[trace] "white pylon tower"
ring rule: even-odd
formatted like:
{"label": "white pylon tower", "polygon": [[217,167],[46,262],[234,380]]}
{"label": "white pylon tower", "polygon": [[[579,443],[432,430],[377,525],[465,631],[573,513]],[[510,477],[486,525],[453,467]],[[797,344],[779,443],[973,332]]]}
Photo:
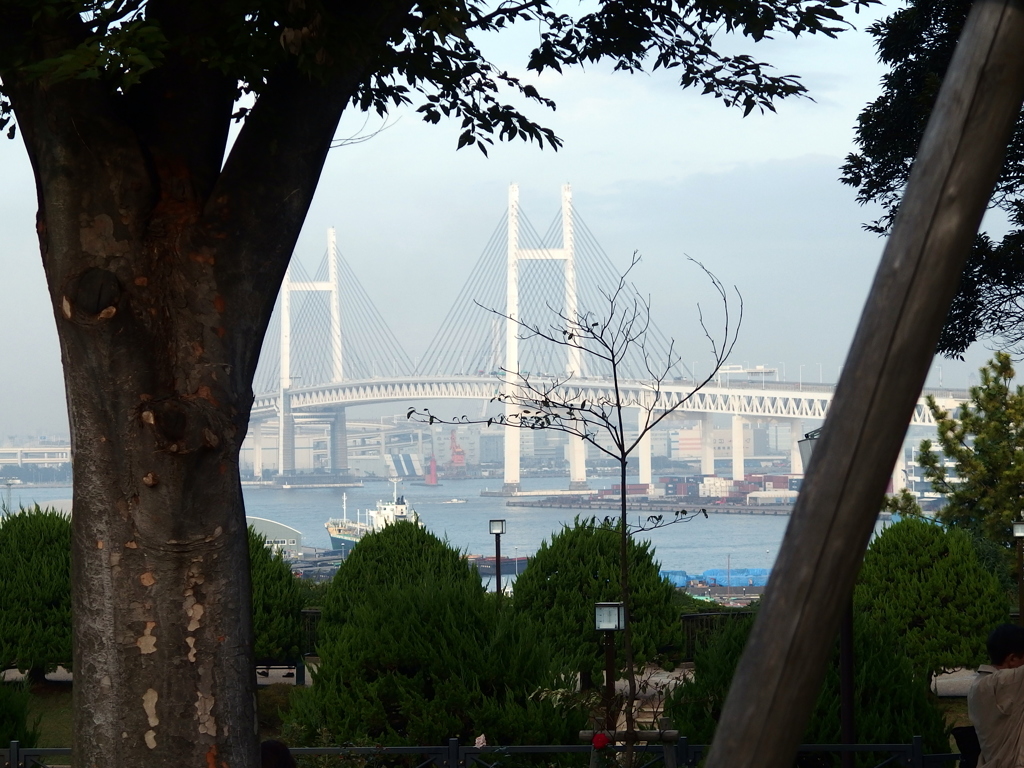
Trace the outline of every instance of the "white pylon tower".
{"label": "white pylon tower", "polygon": [[[327,232],[328,281],[295,281],[291,280],[291,265],[286,271],[281,290],[279,413],[278,466],[280,474],[293,474],[295,469],[294,420],[290,407],[289,396],[293,380],[291,369],[291,294],[295,292],[325,292],[329,294],[331,373],[332,383],[341,383],[344,377],[340,292],[339,256],[336,241],[336,231],[332,226]],[[336,473],[347,469],[347,456],[345,432],[345,410],[342,406],[337,411],[332,432],[331,449],[332,471]]]}
{"label": "white pylon tower", "polygon": [[[573,321],[578,312],[577,286],[573,226],[571,184],[563,185],[561,193],[562,247],[549,249],[523,249],[519,247],[519,185],[512,183],[509,188],[508,207],[507,290],[505,311],[506,319],[505,369],[514,375],[519,369],[519,308],[519,262],[525,260],[554,260],[563,262],[565,283],[565,315]],[[519,431],[516,427],[506,427],[504,437],[504,492],[511,494],[519,491],[521,438]],[[586,489],[585,444],[581,438],[569,437],[570,489]],[[582,358],[580,350],[568,348],[566,374],[578,377],[582,372]],[[506,417],[517,411],[514,406],[506,404]],[[515,387],[511,381],[507,386]]]}

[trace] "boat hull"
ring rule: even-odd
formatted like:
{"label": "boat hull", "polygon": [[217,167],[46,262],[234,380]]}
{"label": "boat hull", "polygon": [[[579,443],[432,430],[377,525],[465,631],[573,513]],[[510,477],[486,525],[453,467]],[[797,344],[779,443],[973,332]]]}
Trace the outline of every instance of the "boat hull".
{"label": "boat hull", "polygon": [[[526,569],[529,563],[530,557],[503,557],[501,559],[501,571],[503,577],[522,574]],[[481,576],[496,576],[496,558],[493,556],[471,555],[466,558],[470,564],[475,566]]]}
{"label": "boat hull", "polygon": [[359,538],[352,538],[334,534],[329,534],[330,541],[332,550],[341,553],[343,557],[347,557],[351,552]]}

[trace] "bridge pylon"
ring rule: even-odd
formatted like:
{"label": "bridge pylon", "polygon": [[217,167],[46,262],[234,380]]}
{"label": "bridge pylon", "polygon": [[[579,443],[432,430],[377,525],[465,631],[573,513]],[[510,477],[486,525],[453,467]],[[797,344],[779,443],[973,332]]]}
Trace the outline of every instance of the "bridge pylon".
{"label": "bridge pylon", "polygon": [[[513,375],[520,370],[519,351],[520,319],[520,262],[530,260],[561,261],[564,269],[564,313],[569,318],[576,317],[578,310],[578,293],[575,256],[571,184],[563,184],[561,191],[561,213],[562,247],[529,249],[519,247],[519,187],[514,183],[509,185],[507,227],[507,249],[505,323],[505,369]],[[506,426],[504,436],[504,494],[514,494],[520,490],[520,464],[521,438],[518,428]],[[586,445],[582,438],[569,436],[570,490],[587,490],[586,465]],[[567,375],[578,377],[582,372],[582,351],[568,346],[565,371]],[[505,410],[506,418],[517,411],[516,406],[506,403]],[[510,380],[504,386],[514,390],[518,385]]]}
{"label": "bridge pylon", "polygon": [[[286,271],[281,288],[280,371],[278,413],[278,470],[280,475],[290,475],[295,473],[295,424],[289,400],[295,379],[292,374],[292,294],[302,292],[323,292],[329,295],[329,346],[331,365],[331,384],[344,382],[343,339],[341,313],[339,257],[336,240],[336,230],[332,227],[327,230],[327,254],[328,280],[293,280],[291,264]],[[331,426],[331,469],[334,474],[348,473],[345,406],[334,408],[334,420]]]}

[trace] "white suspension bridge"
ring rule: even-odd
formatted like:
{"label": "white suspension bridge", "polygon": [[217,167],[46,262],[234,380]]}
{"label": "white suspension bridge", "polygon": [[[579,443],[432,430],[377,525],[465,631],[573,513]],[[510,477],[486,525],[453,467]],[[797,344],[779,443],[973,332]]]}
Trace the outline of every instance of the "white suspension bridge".
{"label": "white suspension bridge", "polygon": [[[277,468],[282,478],[295,474],[295,423],[328,425],[330,475],[340,478],[349,474],[347,409],[386,402],[414,408],[430,400],[491,400],[502,391],[501,371],[531,371],[533,376],[571,377],[571,390],[597,398],[613,395],[610,375],[574,350],[520,338],[521,329],[510,317],[546,326],[557,311],[567,316],[608,305],[601,291],[617,284],[620,275],[573,207],[570,185],[562,186],[560,211],[543,235],[535,230],[520,210],[517,185],[510,185],[507,210],[425,354],[414,364],[337,249],[334,231],[329,229],[327,251],[318,271],[311,277],[295,259],[284,279],[254,385],[256,394],[248,439],[256,477],[263,475],[265,435],[276,433]],[[803,473],[797,442],[804,434],[804,423],[824,420],[833,396],[834,386],[764,380],[776,371],[765,368],[759,381],[734,382],[723,376],[694,394],[694,372],[680,362],[663,385],[658,407],[670,407],[684,399],[677,412],[701,421],[701,474],[714,475],[713,421],[726,415],[732,419],[731,478],[744,478],[744,423],[751,419],[789,425],[791,473]],[[520,490],[520,429],[494,426],[504,431],[504,491],[511,494]],[[645,370],[641,359],[629,359],[620,389],[625,399],[643,403],[651,391],[638,374]],[[582,439],[569,439],[570,490],[587,488],[586,450]],[[639,484],[652,484],[650,435],[638,447]],[[668,359],[669,341],[656,327],[649,330],[647,351],[654,359]],[[944,408],[955,409],[968,393],[946,390],[933,393]],[[922,397],[914,411],[912,426],[935,425]],[[894,487],[903,487],[903,466],[894,468]]]}

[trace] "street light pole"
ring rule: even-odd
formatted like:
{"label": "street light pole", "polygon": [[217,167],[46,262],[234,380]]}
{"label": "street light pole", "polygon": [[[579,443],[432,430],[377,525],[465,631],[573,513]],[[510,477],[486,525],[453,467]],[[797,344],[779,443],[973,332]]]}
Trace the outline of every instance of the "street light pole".
{"label": "street light pole", "polygon": [[615,649],[614,630],[604,630],[605,652],[605,686],[604,693],[605,715],[605,729],[612,732],[616,730],[617,721],[616,715],[613,711],[612,703],[614,699],[615,655]]}
{"label": "street light pole", "polygon": [[489,523],[489,530],[495,537],[495,563],[496,585],[496,591],[499,595],[503,594],[503,588],[501,576],[501,561],[500,538],[505,531],[505,519],[492,519]]}
{"label": "street light pole", "polygon": [[1024,625],[1024,521],[1013,522],[1013,534],[1016,542],[1017,558],[1018,582],[1018,623]]}
{"label": "street light pole", "polygon": [[604,632],[605,648],[605,686],[604,690],[605,724],[606,730],[613,733],[617,730],[617,719],[612,706],[614,699],[615,671],[615,648],[614,633],[625,629],[625,607],[623,602],[602,602],[595,604],[595,629]]}

